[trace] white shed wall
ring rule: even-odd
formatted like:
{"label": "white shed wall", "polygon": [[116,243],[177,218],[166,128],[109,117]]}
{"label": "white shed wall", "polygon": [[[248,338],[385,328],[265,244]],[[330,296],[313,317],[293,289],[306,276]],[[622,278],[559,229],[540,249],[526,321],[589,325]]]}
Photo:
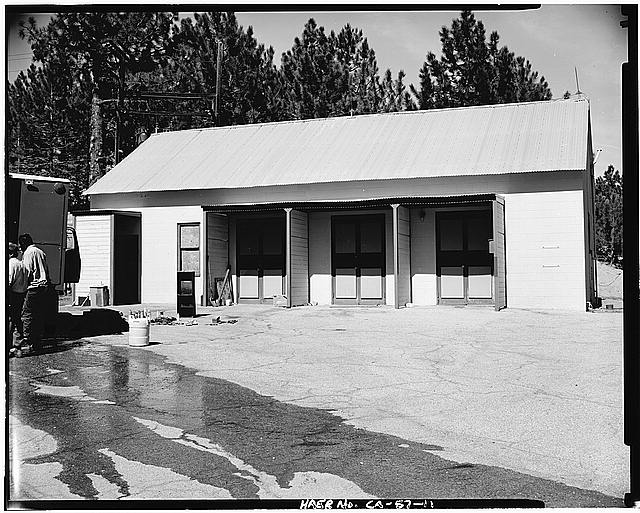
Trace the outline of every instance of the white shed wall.
{"label": "white shed wall", "polygon": [[[203,215],[200,205],[258,203],[270,201],[313,201],[420,195],[445,195],[499,193],[505,196],[507,263],[507,307],[584,309],[587,300],[585,278],[588,269],[584,240],[588,233],[583,194],[585,172],[559,172],[487,176],[472,176],[361,182],[339,184],[324,184],[201,191],[180,191],[137,194],[97,195],[91,198],[92,208],[125,208],[142,211],[142,300],[146,302],[175,302],[175,272],[177,268],[177,222],[201,222],[201,240],[204,236]],[[316,211],[309,213],[309,262],[310,302],[331,304],[331,215],[386,212],[386,303],[393,305],[394,293],[392,222],[391,209],[354,212],[340,211],[326,212]],[[420,208],[411,211],[411,298],[415,305],[437,305],[435,257],[435,215],[433,209],[425,209],[424,221],[420,220]],[[80,238],[83,266],[92,265],[87,258],[109,258],[109,246],[94,249],[91,242],[84,243]],[[235,262],[235,228],[232,220],[229,248],[231,263]],[[202,275],[196,279],[198,302],[202,293]],[[112,278],[106,270],[98,280],[106,283]],[[77,292],[88,291],[88,284],[79,284]],[[234,291],[238,288],[233,271]],[[201,254],[206,245],[201,241]]]}
{"label": "white shed wall", "polygon": [[503,175],[457,176],[415,179],[367,180],[352,182],[249,187],[236,189],[189,190],[94,195],[90,197],[92,209],[132,209],[143,207],[207,205],[249,205],[273,202],[329,201],[420,196],[440,196],[466,194],[544,192],[562,190],[577,190],[583,188],[583,171],[555,171],[553,172],[525,173]]}
{"label": "white shed wall", "polygon": [[200,251],[201,263],[200,276],[196,276],[196,288],[195,292],[197,304],[201,304],[201,297],[203,293],[203,275],[202,256],[206,243],[204,239],[203,218],[203,211],[198,205],[189,207],[152,207],[139,209],[142,214],[142,303],[176,303],[176,280],[178,248],[177,231],[177,223],[200,223]]}
{"label": "white shed wall", "polygon": [[404,306],[408,303],[412,302],[411,281],[411,230],[410,209],[400,206],[398,209],[398,226],[397,230],[398,258],[398,306]]}
{"label": "white shed wall", "polygon": [[96,216],[78,216],[75,220],[76,231],[81,257],[81,270],[80,279],[75,288],[75,298],[82,296],[89,296],[91,286],[109,286],[110,299],[112,298],[111,279],[112,250],[111,246],[112,228],[112,215],[98,215]]}
{"label": "white shed wall", "polygon": [[513,194],[505,195],[505,207],[507,307],[518,308],[556,308],[582,310],[586,308],[585,275],[585,257],[583,199],[582,191]]}
{"label": "white shed wall", "polygon": [[330,304],[332,292],[331,267],[331,229],[330,214],[323,212],[311,212],[309,215],[309,265],[310,299],[310,303],[326,304]]}
{"label": "white shed wall", "polygon": [[[412,302],[416,305],[437,305],[436,250],[435,225],[435,210],[414,208],[411,212],[411,272]],[[425,212],[424,220],[421,220],[420,215],[421,209]]]}

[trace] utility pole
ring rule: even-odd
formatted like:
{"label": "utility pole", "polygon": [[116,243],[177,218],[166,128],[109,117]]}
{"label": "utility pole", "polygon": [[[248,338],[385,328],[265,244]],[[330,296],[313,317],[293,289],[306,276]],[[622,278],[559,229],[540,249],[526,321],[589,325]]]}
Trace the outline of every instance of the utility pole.
{"label": "utility pole", "polygon": [[55,145],[56,137],[53,132],[54,132],[54,117],[53,113],[54,107],[54,99],[53,90],[51,82],[49,84],[50,89],[49,93],[50,93],[49,125],[52,133],[51,140],[51,145],[49,148],[49,170],[50,176],[56,176],[54,172]]}
{"label": "utility pole", "polygon": [[217,44],[216,74],[216,89],[215,93],[214,114],[214,122],[217,127],[219,123],[218,117],[219,107],[219,98],[221,82],[221,65],[223,50],[223,45],[222,41],[218,41]]}
{"label": "utility pole", "polygon": [[117,165],[120,160],[119,156],[120,150],[121,115],[124,91],[124,75],[125,77],[123,57],[121,55],[119,59],[118,80],[117,98],[116,109],[116,126],[114,138],[114,165]]}

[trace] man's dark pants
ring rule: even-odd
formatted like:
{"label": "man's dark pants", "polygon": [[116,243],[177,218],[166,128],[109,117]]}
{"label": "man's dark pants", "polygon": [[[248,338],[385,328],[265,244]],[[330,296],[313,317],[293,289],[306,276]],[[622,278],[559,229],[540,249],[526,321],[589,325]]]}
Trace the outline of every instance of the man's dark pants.
{"label": "man's dark pants", "polygon": [[55,296],[56,303],[55,290],[50,286],[40,286],[42,287],[29,288],[27,291],[22,311],[22,318],[24,333],[24,343],[34,346],[40,345],[46,324],[50,323],[50,318],[55,315],[52,311],[53,299]]}
{"label": "man's dark pants", "polygon": [[7,340],[14,346],[13,337],[15,332],[18,339],[16,342],[23,338],[23,324],[21,316],[25,297],[25,293],[19,293],[9,290],[9,302],[8,306],[9,328],[9,336]]}

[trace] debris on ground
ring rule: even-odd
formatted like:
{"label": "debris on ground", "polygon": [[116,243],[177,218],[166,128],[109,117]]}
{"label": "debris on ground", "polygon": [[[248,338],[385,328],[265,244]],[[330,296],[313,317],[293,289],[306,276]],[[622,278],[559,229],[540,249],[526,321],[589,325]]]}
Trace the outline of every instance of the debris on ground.
{"label": "debris on ground", "polygon": [[150,324],[170,325],[172,324],[176,321],[176,317],[161,316],[156,317],[150,320]]}
{"label": "debris on ground", "polygon": [[237,323],[237,319],[221,320],[220,316],[219,315],[216,319],[212,319],[211,324],[212,325],[225,324],[225,323],[229,324],[233,324]]}
{"label": "debris on ground", "polygon": [[198,322],[194,320],[184,320],[176,319],[175,317],[159,316],[160,317],[150,319],[148,324],[167,325],[180,325],[189,326],[198,325]]}

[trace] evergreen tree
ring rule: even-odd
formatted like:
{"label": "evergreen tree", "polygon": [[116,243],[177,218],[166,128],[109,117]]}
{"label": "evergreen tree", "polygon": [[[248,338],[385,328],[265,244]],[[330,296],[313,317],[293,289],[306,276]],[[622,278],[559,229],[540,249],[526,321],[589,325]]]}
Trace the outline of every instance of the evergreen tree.
{"label": "evergreen tree", "polygon": [[324,28],[317,25],[313,18],[305,24],[301,38],[295,37],[293,48],[282,55],[281,71],[286,87],[288,99],[287,113],[290,118],[296,119],[321,118],[338,114],[336,106],[340,104],[341,96],[338,85],[344,86],[344,74],[337,64],[336,51],[333,38],[328,37],[325,33]]}
{"label": "evergreen tree", "polygon": [[390,69],[388,68],[382,81],[382,94],[383,96],[380,110],[383,112],[395,112],[409,110],[415,110],[416,106],[411,96],[404,83],[405,72],[400,70],[396,79],[394,80]]}
{"label": "evergreen tree", "polygon": [[603,176],[599,177],[595,180],[595,217],[596,247],[599,258],[613,264],[618,264],[623,254],[623,178],[619,171],[614,169],[614,165],[609,165]]}
{"label": "evergreen tree", "polygon": [[88,186],[88,157],[89,137],[87,92],[65,74],[54,71],[46,64],[40,68],[32,64],[26,72],[21,72],[13,83],[7,85],[7,156],[9,172],[14,172],[66,178],[71,180],[70,202],[72,208],[84,206],[87,202],[80,194]]}
{"label": "evergreen tree", "polygon": [[362,30],[353,28],[347,23],[334,38],[335,42],[338,64],[343,73],[345,78],[342,83],[342,106],[339,102],[337,111],[345,114],[366,113],[377,112],[381,101],[381,95],[377,62],[374,49],[370,48],[367,39],[363,35]]}
{"label": "evergreen tree", "polygon": [[382,99],[375,52],[369,45],[361,30],[345,25],[337,35],[333,31],[327,36],[323,27],[317,25],[314,19],[310,19],[305,25],[301,38],[295,38],[293,47],[282,55],[281,74],[286,100],[286,114],[288,118],[302,119],[376,112],[380,109]]}
{"label": "evergreen tree", "polygon": [[173,38],[175,50],[167,65],[162,71],[163,76],[169,78],[170,85],[168,89],[175,91],[204,93],[213,98],[216,91],[218,60],[217,42],[222,43],[223,51],[220,65],[218,125],[242,124],[276,120],[281,118],[283,107],[278,96],[278,74],[273,62],[273,49],[258,43],[254,36],[252,26],[245,30],[238,23],[234,13],[209,12],[200,14],[195,12],[193,22],[190,18],[182,19],[179,27],[175,29]]}
{"label": "evergreen tree", "polygon": [[531,63],[523,57],[517,57],[504,46],[499,48],[499,35],[494,30],[487,41],[483,23],[477,20],[471,11],[466,10],[461,12],[460,17],[452,21],[451,28],[443,26],[440,32],[442,54],[439,60],[433,52],[429,52],[420,71],[420,82],[418,88],[411,86],[411,91],[421,109],[465,106],[528,101],[546,100],[551,98],[551,92],[545,79],[532,69]]}
{"label": "evergreen tree", "polygon": [[[417,107],[422,110],[435,108],[436,102],[435,93],[431,76],[430,67],[426,61],[421,68],[419,74],[419,90],[412,83],[410,86],[410,90],[417,101]],[[430,54],[435,58],[435,57],[431,52]],[[429,54],[426,59],[429,60]]]}
{"label": "evergreen tree", "polygon": [[[109,164],[114,164],[116,155],[108,160],[103,151],[103,143],[109,147],[103,131],[103,118],[106,101],[122,97],[126,74],[152,70],[160,64],[171,47],[169,35],[176,13],[130,12],[68,12],[57,14],[46,27],[38,28],[32,18],[21,30],[21,36],[27,38],[31,45],[35,60],[48,65],[59,72],[68,74],[71,79],[88,86],[91,91],[91,112],[90,116],[91,134],[89,153],[89,183],[93,182],[105,173]],[[63,63],[68,66],[65,72]]]}

